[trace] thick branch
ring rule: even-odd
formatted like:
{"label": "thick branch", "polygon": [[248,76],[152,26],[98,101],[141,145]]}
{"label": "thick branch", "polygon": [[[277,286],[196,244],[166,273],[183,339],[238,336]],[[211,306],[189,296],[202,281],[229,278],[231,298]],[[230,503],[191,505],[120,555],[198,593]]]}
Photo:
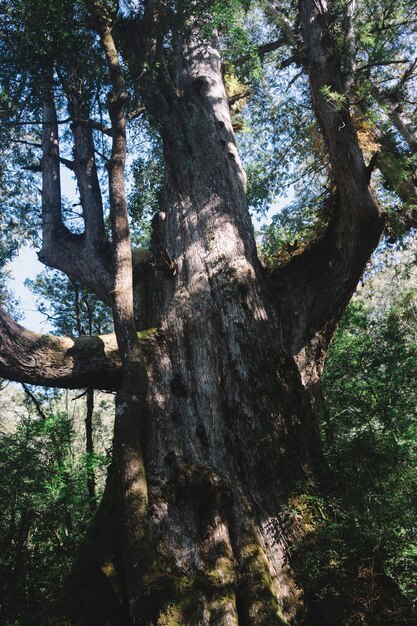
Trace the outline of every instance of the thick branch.
{"label": "thick branch", "polygon": [[75,120],[71,127],[74,139],[74,169],[78,184],[85,226],[86,244],[93,248],[100,247],[106,244],[107,240],[104,223],[102,199],[95,161],[95,151],[92,125],[81,123],[81,117],[88,117],[88,111],[81,92],[71,84],[68,88],[69,110]]}
{"label": "thick branch", "polygon": [[332,167],[332,178],[336,186],[332,191],[328,209],[332,217],[327,232],[320,242],[297,257],[275,274],[278,305],[285,325],[284,334],[289,340],[289,350],[297,356],[315,338],[320,337],[321,350],[326,348],[335,327],[361,276],[369,258],[378,243],[385,222],[368,187],[368,178],[363,158],[351,120],[347,100],[343,101],[343,81],[328,22],[328,3],[324,0],[319,4],[312,0],[300,0],[301,21],[307,56],[308,70],[315,113],[326,143]]}
{"label": "thick branch", "polygon": [[115,389],[119,387],[121,382],[121,364],[114,334],[95,337],[72,338],[51,336],[35,333],[24,328],[15,322],[10,316],[0,309],[0,376],[17,382],[63,388],[76,388]]}
{"label": "thick branch", "polygon": [[[60,164],[58,129],[53,90],[51,85],[50,91],[45,96],[43,115],[42,148],[43,152],[42,161],[42,248],[39,254],[40,261],[49,266],[62,271],[71,277],[80,281],[99,296],[104,302],[109,302],[109,294],[111,287],[110,275],[107,266],[106,251],[103,240],[101,250],[97,245],[93,251],[88,243],[86,235],[73,234],[63,223],[61,212],[61,197]],[[82,172],[80,179],[83,183],[83,189],[90,201],[94,195],[96,206],[96,210],[92,207],[93,221],[96,225],[99,236],[103,234],[102,218],[96,216],[101,206],[97,207],[97,187],[88,188],[93,181],[94,172],[90,172],[90,181],[85,181],[86,170],[91,164],[91,159],[89,163],[78,163],[78,170]],[[78,162],[80,159],[80,146],[78,146]],[[89,231],[93,230],[92,224]],[[98,203],[101,204],[101,196]]]}
{"label": "thick branch", "polygon": [[60,158],[57,118],[53,94],[51,86],[51,91],[46,94],[43,107],[42,158],[42,210],[43,232],[43,243],[48,248],[53,242],[55,232],[62,227],[61,208]]}
{"label": "thick branch", "polygon": [[112,125],[112,151],[111,158],[107,165],[109,180],[110,219],[112,236],[113,270],[112,306],[116,334],[123,359],[129,361],[131,365],[137,361],[142,364],[142,357],[137,339],[134,315],[132,258],[129,223],[127,209],[125,183],[126,141],[126,120],[125,111],[127,96],[124,77],[119,61],[118,52],[113,38],[111,24],[108,14],[96,0],[89,0],[88,5],[104,51],[110,75],[112,90],[108,95],[108,109]]}

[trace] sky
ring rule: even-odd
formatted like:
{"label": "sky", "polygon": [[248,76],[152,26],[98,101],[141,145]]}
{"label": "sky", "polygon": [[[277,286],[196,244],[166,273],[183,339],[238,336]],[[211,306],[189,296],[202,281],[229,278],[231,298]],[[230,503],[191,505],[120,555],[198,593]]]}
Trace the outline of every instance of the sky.
{"label": "sky", "polygon": [[[24,286],[24,282],[27,278],[34,279],[46,267],[38,261],[36,251],[30,247],[23,247],[20,251],[18,255],[7,267],[11,274],[9,282],[9,288],[20,301],[20,307],[23,317],[19,322],[28,329],[36,332],[47,333],[51,333],[51,327],[44,315],[40,314],[37,310],[35,298],[28,288]],[[78,198],[76,187],[73,175],[65,167],[61,167],[60,172],[62,187],[62,193],[70,202],[77,202]]]}
{"label": "sky", "polygon": [[9,286],[13,293],[20,301],[20,308],[24,316],[19,322],[24,326],[30,330],[38,332],[47,333],[51,330],[49,323],[45,320],[45,316],[40,314],[37,310],[35,297],[23,283],[27,278],[34,279],[45,267],[38,261],[36,252],[33,248],[27,247],[23,247],[16,258],[8,265],[7,269],[12,273],[9,282]]}

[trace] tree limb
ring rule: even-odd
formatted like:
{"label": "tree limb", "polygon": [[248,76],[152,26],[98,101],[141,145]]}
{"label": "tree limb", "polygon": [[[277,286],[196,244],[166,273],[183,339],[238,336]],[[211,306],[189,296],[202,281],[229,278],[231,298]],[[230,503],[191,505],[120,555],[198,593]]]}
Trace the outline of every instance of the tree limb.
{"label": "tree limb", "polygon": [[[264,59],[262,58],[269,53],[279,49],[287,44],[287,37],[282,37],[274,41],[268,42],[260,46],[256,47],[254,51],[260,59]],[[252,58],[252,54],[247,54],[238,58],[235,62],[236,65],[240,65],[248,61]]]}
{"label": "tree limb", "polygon": [[146,111],[145,107],[141,106],[129,112],[126,117],[127,120],[130,121],[135,119],[141,115]]}
{"label": "tree limb", "polygon": [[[74,169],[76,176],[79,190],[85,228],[86,245],[89,246],[100,254],[100,249],[108,244],[105,228],[101,190],[96,169],[93,129],[97,127],[92,120],[82,120],[83,113],[88,117],[89,109],[88,104],[84,100],[80,86],[80,81],[71,76],[66,87],[69,111],[75,120],[71,127],[74,140]],[[110,136],[113,132],[109,128]]]}
{"label": "tree limb", "polygon": [[88,0],[87,3],[107,61],[112,89],[107,98],[108,109],[112,125],[112,150],[111,159],[106,163],[109,180],[110,219],[112,238],[112,251],[113,263],[111,299],[115,330],[124,363],[130,362],[131,366],[135,361],[141,370],[143,358],[137,338],[134,314],[132,256],[125,186],[126,140],[126,114],[127,92],[123,72],[119,62],[119,57],[112,31],[111,19],[105,8],[95,0]]}
{"label": "tree limb", "polygon": [[112,137],[112,128],[108,127],[101,123],[95,120],[91,119],[85,119],[75,118],[71,124],[75,127],[80,126],[84,128],[88,128],[98,130],[102,133],[108,136]]}
{"label": "tree limb", "polygon": [[407,59],[401,59],[399,60],[383,60],[371,62],[362,65],[356,68],[355,73],[359,73],[365,71],[374,67],[379,67],[393,65],[399,65],[404,64],[410,61]]}
{"label": "tree limb", "polygon": [[114,334],[94,337],[71,338],[39,334],[28,330],[18,324],[0,308],[0,376],[17,382],[63,388],[89,388],[113,390],[119,387],[121,382],[121,364]]}
{"label": "tree limb", "polygon": [[[90,215],[94,215],[93,221],[96,226],[101,245],[90,245],[90,235],[71,233],[62,221],[61,198],[60,163],[58,128],[52,82],[45,96],[43,112],[42,147],[43,154],[41,162],[42,166],[42,248],[38,256],[40,261],[49,266],[62,271],[71,277],[80,281],[99,296],[105,302],[109,303],[109,295],[111,288],[111,278],[107,260],[108,253],[103,236],[104,227],[100,229],[100,218],[95,218],[98,210],[96,205],[89,206],[87,211],[88,219]],[[76,154],[79,163],[74,162],[74,167],[78,167],[78,172],[82,171],[80,178],[82,188],[86,190],[88,198],[95,192],[97,195],[97,187],[88,188],[89,182],[82,177],[85,169],[92,163],[80,164],[80,149],[77,145]],[[91,236],[95,244],[97,235]],[[89,233],[94,229],[91,225]],[[101,195],[99,200],[101,204]]]}
{"label": "tree limb", "polygon": [[326,144],[331,164],[333,187],[331,191],[327,209],[331,217],[327,231],[321,240],[293,259],[284,267],[277,270],[274,277],[278,308],[286,326],[283,335],[289,338],[289,351],[298,356],[313,340],[321,352],[326,349],[336,325],[362,274],[371,254],[377,245],[384,226],[384,218],[369,189],[366,168],[349,112],[349,103],[342,100],[340,105],[328,100],[327,93],[343,94],[343,81],[334,43],[328,25],[328,3],[324,0],[319,5],[313,0],[300,0],[301,20],[306,51],[306,57],[315,114]]}
{"label": "tree limb", "polygon": [[46,420],[48,418],[47,417],[43,410],[39,401],[26,384],[22,382],[21,385],[25,393],[30,399],[34,405],[37,413],[42,420]]}
{"label": "tree limb", "polygon": [[401,212],[401,223],[406,229],[417,228],[417,178],[414,176],[404,177],[403,173],[398,165],[401,161],[403,157],[397,146],[392,134],[388,132],[384,132],[374,125],[371,130],[372,137],[380,146],[376,166],[380,171],[388,187],[396,193],[404,205],[405,210]]}
{"label": "tree limb", "polygon": [[417,139],[416,122],[407,113],[403,108],[401,98],[397,97],[401,88],[400,83],[387,93],[382,92],[376,85],[371,85],[371,92],[377,103],[383,110],[384,117],[386,116],[408,146],[411,152],[417,152]]}

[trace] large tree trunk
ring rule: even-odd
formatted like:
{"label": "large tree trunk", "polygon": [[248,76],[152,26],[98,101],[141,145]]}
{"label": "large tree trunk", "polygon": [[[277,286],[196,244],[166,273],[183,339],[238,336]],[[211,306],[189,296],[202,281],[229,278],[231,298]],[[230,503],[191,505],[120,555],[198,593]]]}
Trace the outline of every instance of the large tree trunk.
{"label": "large tree trunk", "polygon": [[[92,581],[94,589],[86,595],[83,576],[72,575],[85,590],[75,603],[73,585],[70,615],[74,624],[121,624],[122,614],[130,624],[272,625],[292,622],[302,610],[302,598],[291,571],[282,508],[296,482],[318,478],[323,469],[317,426],[296,365],[287,350],[258,258],[245,196],[245,178],[236,150],[216,48],[211,48],[191,58],[186,49],[177,80],[185,94],[162,125],[166,174],[164,205],[154,221],[153,249],[159,276],[146,303],[141,279],[137,286],[138,323],[152,326],[146,357],[149,380],[145,421],[139,426],[129,420],[116,427],[115,475],[124,475],[122,490],[115,481],[108,482],[104,501],[114,503],[125,494],[126,468],[116,466],[127,457],[119,451],[137,441],[143,452],[144,476],[140,452],[136,477],[130,459],[129,475],[147,492],[148,504],[145,519],[142,507],[137,513],[136,525],[147,528],[136,554],[127,553],[123,532],[135,532],[135,511],[126,506],[118,527],[105,529],[115,515],[103,520],[103,506],[99,509],[94,526],[102,531],[92,533],[81,553],[95,556],[95,571],[105,573]],[[123,414],[126,394],[119,399],[119,416]],[[109,608],[107,622],[103,622],[103,607],[107,601]],[[132,589],[131,578],[136,567],[136,589]],[[107,592],[110,587],[115,589],[111,601]],[[113,608],[120,603],[120,614]]]}
{"label": "large tree trunk", "polygon": [[[71,60],[60,77],[73,123],[74,163],[60,157],[54,68],[45,71],[42,147],[43,262],[82,282],[112,307],[116,336],[72,339],[44,336],[25,330],[0,310],[0,374],[17,381],[62,387],[118,389],[113,456],[104,495],[64,591],[55,623],[95,626],[264,625],[306,623],[303,596],[291,567],[290,547],[295,535],[285,511],[291,494],[327,478],[314,410],[328,344],[384,227],[384,218],[369,188],[370,167],[366,168],[344,93],[350,82],[342,73],[332,26],[334,17],[331,0],[299,0],[299,24],[304,43],[302,61],[309,76],[314,112],[328,151],[332,183],[328,190],[329,223],[324,235],[287,264],[267,273],[259,262],[245,195],[245,176],[236,149],[224,87],[217,43],[207,44],[209,15],[204,8],[195,20],[191,14],[197,3],[179,3],[174,12],[170,3],[147,0],[134,18],[115,16],[111,3],[86,0],[90,16],[88,22],[98,35],[108,67],[111,89],[107,100],[110,128],[89,118],[88,96]],[[127,106],[133,91],[162,137],[165,163],[165,192],[161,208],[153,220],[152,260],[133,267],[125,186]],[[64,223],[61,204],[60,160],[71,166],[77,178],[85,228],[83,233],[73,232]],[[96,172],[93,128],[111,136],[111,157],[107,160],[110,233],[105,227],[99,179]],[[275,4],[265,3],[292,46],[297,38]],[[391,173],[391,161],[383,153],[379,166],[388,180]],[[411,203],[416,191],[401,184],[396,191]],[[409,141],[409,129],[396,117],[397,128]],[[354,42],[351,26],[347,35],[350,53]],[[346,64],[352,76],[354,60]]]}
{"label": "large tree trunk", "polygon": [[217,45],[201,41],[188,22],[173,37],[171,54],[165,54],[160,3],[147,2],[143,21],[131,25],[127,66],[163,142],[165,165],[165,191],[162,205],[153,222],[152,261],[133,268],[124,182],[126,147],[126,88],[109,12],[97,0],[87,2],[106,57],[112,89],[108,98],[113,152],[108,162],[111,239],[104,238],[95,169],[89,120],[73,125],[77,175],[85,217],[85,233],[76,235],[63,225],[59,177],[59,142],[52,79],[43,113],[43,261],[82,281],[112,306],[118,351],[112,338],[61,339],[32,334],[0,314],[0,370],[16,380],[54,385],[118,388],[113,458],[103,498],[63,594],[59,611],[64,624],[99,626],[139,625],[144,626],[269,626],[300,623],[304,615],[303,597],[292,571],[289,547],[294,536],[284,509],[293,492],[327,477],[313,404],[328,345],[338,321],[379,238],[384,221],[368,187],[369,179],[346,104],[336,111],[322,94],[325,85],[340,93],[343,86],[329,41],[326,1],[299,0],[315,112],[328,148],[335,185],[329,197],[330,221],[323,239],[269,276],[259,262],[245,195],[245,177],[235,145]]}

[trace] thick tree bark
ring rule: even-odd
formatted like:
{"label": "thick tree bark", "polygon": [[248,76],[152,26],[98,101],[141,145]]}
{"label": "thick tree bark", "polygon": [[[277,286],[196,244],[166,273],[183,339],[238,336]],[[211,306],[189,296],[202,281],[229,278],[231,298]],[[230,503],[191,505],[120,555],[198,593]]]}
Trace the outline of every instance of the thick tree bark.
{"label": "thick tree bark", "polygon": [[[245,195],[245,175],[237,153],[223,81],[217,42],[200,42],[199,32],[190,27],[186,36],[178,37],[169,72],[166,67],[162,37],[153,29],[161,3],[146,2],[144,49],[148,55],[148,74],[140,88],[145,105],[163,140],[166,177],[163,204],[153,223],[151,280],[143,275],[144,267],[136,267],[135,308],[132,289],[132,266],[123,177],[126,149],[124,104],[125,88],[109,17],[99,1],[89,0],[89,7],[108,62],[112,86],[108,107],[112,124],[112,159],[108,162],[113,271],[92,286],[98,294],[110,280],[110,292],[103,297],[112,303],[121,367],[115,354],[117,375],[124,373],[117,398],[113,462],[102,501],[64,593],[60,612],[64,623],[94,626],[127,624],[145,626],[269,626],[300,623],[304,615],[303,598],[291,567],[292,530],[285,517],[285,506],[292,491],[326,476],[316,418],[294,357],[305,351],[307,363],[303,371],[325,351],[337,322],[380,235],[383,220],[368,188],[365,167],[347,111],[329,109],[321,89],[326,84],[338,89],[315,2],[301,2],[304,35],[312,69],[311,84],[317,115],[327,142],[336,181],[333,219],[321,245],[269,278],[259,262]],[[10,345],[23,340],[32,355],[38,355],[39,340],[5,319],[4,334],[10,344],[0,354],[14,372],[37,369],[12,360]],[[44,145],[45,218],[61,221],[57,211],[58,184],[48,188],[55,162]],[[51,341],[62,362],[59,378],[72,385],[85,361],[68,354],[65,339]],[[50,102],[44,141],[55,145],[57,133]],[[92,285],[95,279],[84,268],[76,266],[76,277]],[[141,346],[135,329],[148,326]],[[92,374],[82,386],[98,386]]]}
{"label": "thick tree bark", "polygon": [[115,335],[75,338],[44,335],[27,330],[12,320],[10,316],[0,309],[0,376],[19,382],[62,388],[76,388],[89,387],[99,389],[116,389],[120,386],[122,371]]}
{"label": "thick tree bark", "polygon": [[[121,604],[129,611],[129,624],[269,625],[286,623],[302,612],[302,598],[288,563],[289,532],[284,532],[282,508],[296,481],[319,478],[323,471],[317,425],[295,364],[283,342],[273,302],[258,258],[245,196],[245,178],[236,149],[221,73],[220,57],[216,46],[203,46],[194,38],[184,44],[173,82],[178,94],[168,118],[163,114],[158,120],[163,138],[166,170],[164,204],[154,222],[153,248],[157,267],[172,259],[166,273],[160,272],[149,302],[141,303],[156,330],[151,350],[146,355],[149,380],[145,420],[120,420],[116,437],[118,451],[129,444],[132,456],[116,454],[115,467],[126,485],[126,470],[146,498],[135,511],[123,506],[111,571],[117,573]],[[125,501],[126,493],[109,485],[107,497]],[[87,623],[79,608],[72,616],[74,623]],[[119,406],[132,401],[122,389]]]}

